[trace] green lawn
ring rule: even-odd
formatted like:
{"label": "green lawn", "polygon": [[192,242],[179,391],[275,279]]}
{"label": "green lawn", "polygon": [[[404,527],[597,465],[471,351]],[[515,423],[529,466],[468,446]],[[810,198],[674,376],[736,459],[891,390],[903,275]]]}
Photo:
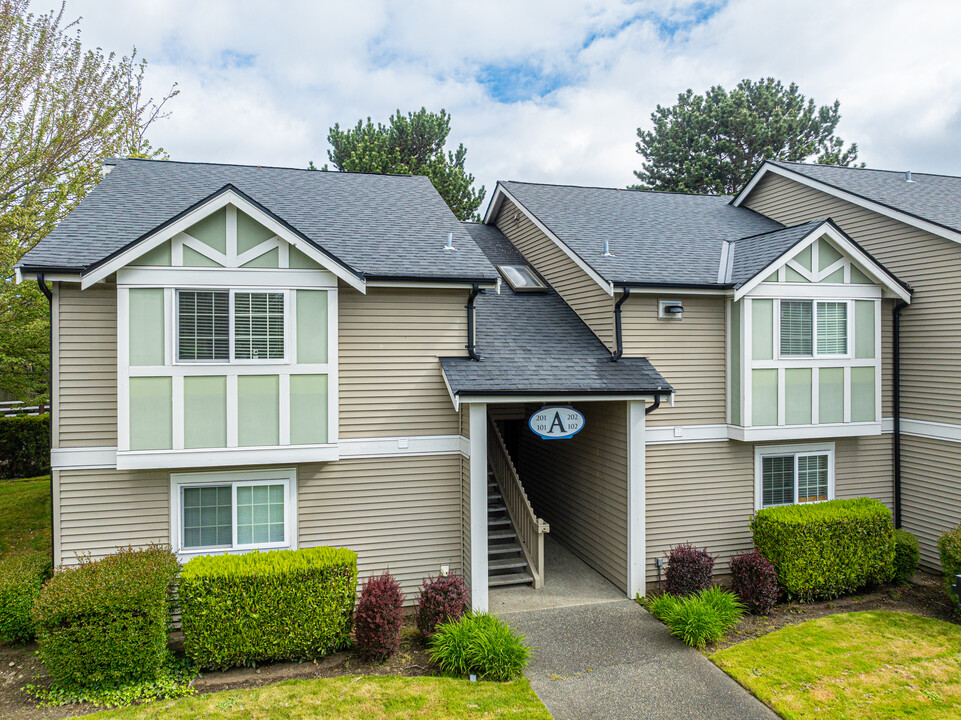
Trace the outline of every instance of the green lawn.
{"label": "green lawn", "polygon": [[550,720],[550,716],[524,679],[508,683],[479,682],[429,677],[357,676],[314,680],[292,680],[250,690],[228,691],[107,711],[84,717],[106,720],[137,720],[155,718],[170,720],[199,720],[206,718],[256,720],[398,720],[405,718],[436,720],[451,718],[521,718],[532,720]]}
{"label": "green lawn", "polygon": [[883,718],[921,718],[933,720],[961,718],[961,626],[906,613],[877,611],[834,615],[802,623],[719,651],[710,659],[787,720],[830,717],[834,720],[879,720]]}
{"label": "green lawn", "polygon": [[0,481],[0,555],[15,551],[33,550],[49,554],[51,541],[50,528],[50,480],[49,476],[35,478]]}

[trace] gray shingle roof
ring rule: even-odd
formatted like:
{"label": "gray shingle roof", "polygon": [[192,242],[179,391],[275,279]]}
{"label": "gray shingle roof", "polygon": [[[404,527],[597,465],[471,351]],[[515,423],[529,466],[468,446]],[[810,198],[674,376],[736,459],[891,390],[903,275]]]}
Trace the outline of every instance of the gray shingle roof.
{"label": "gray shingle roof", "polygon": [[[654,392],[668,393],[672,388],[645,358],[624,358],[612,363],[610,352],[555,292],[514,294],[505,283],[499,295],[491,289],[477,297],[476,308],[478,362],[465,358],[442,358],[441,363],[451,389],[460,394],[571,393],[588,394],[634,394]],[[495,227],[465,222],[465,227],[493,264],[526,264],[521,255]]]}
{"label": "gray shingle roof", "polygon": [[[500,184],[605,279],[617,283],[704,285],[717,285],[722,242],[779,229],[782,225],[751,210],[730,205],[728,197],[537,184],[508,181]],[[612,257],[603,256],[603,242],[609,240]]]}
{"label": "gray shingle roof", "polygon": [[[23,258],[20,264],[29,268],[83,269],[93,266],[229,184],[297,230],[303,236],[356,272],[368,276],[493,279],[496,272],[425,176],[388,176],[264,167],[124,159],[117,161],[114,168],[59,226]],[[456,251],[443,250],[448,233],[453,232]]]}
{"label": "gray shingle roof", "polygon": [[825,218],[790,227],[738,240],[733,243],[729,252],[733,252],[730,280],[736,287],[746,283],[826,222]]}
{"label": "gray shingle roof", "polygon": [[956,231],[961,232],[961,177],[920,173],[912,173],[912,182],[906,182],[906,172],[784,162],[769,163],[778,167],[861,197]]}

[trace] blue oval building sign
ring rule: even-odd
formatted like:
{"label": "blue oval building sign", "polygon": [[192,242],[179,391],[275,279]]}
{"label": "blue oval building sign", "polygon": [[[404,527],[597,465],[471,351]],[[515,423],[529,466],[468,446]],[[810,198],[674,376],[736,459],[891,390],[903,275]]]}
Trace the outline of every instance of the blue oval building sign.
{"label": "blue oval building sign", "polygon": [[549,406],[540,409],[529,417],[529,424],[530,430],[543,439],[570,439],[584,428],[585,420],[583,414],[571,407],[561,406]]}

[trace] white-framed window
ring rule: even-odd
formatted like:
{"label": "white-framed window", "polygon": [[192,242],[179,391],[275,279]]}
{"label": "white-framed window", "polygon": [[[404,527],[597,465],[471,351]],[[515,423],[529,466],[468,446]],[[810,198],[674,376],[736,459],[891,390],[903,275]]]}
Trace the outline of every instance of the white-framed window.
{"label": "white-framed window", "polygon": [[177,363],[284,362],[287,358],[287,345],[286,334],[289,299],[285,290],[209,289],[177,289],[175,334]]}
{"label": "white-framed window", "polygon": [[835,451],[833,442],[805,445],[755,446],[755,472],[756,476],[755,509],[779,505],[827,501],[834,498],[834,465]]}
{"label": "white-framed window", "polygon": [[804,357],[845,357],[850,354],[848,322],[849,312],[849,300],[823,300],[781,299],[779,303],[779,354],[781,358]]}
{"label": "white-framed window", "polygon": [[283,549],[296,547],[296,474],[293,468],[274,470],[250,470],[171,474],[171,544],[177,554],[189,556],[213,553],[242,552],[254,549]]}

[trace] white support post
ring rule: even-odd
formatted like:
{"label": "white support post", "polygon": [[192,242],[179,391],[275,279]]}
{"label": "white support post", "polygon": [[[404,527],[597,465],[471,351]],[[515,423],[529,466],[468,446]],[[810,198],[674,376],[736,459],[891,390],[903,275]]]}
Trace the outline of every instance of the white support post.
{"label": "white support post", "polygon": [[472,607],[476,611],[488,611],[488,516],[487,497],[488,493],[487,432],[487,403],[470,403],[469,408],[470,434],[470,452],[471,572]]}
{"label": "white support post", "polygon": [[628,562],[627,595],[632,599],[638,596],[644,597],[646,590],[646,523],[645,484],[645,401],[629,401],[627,405],[628,439],[628,549],[627,558]]}

